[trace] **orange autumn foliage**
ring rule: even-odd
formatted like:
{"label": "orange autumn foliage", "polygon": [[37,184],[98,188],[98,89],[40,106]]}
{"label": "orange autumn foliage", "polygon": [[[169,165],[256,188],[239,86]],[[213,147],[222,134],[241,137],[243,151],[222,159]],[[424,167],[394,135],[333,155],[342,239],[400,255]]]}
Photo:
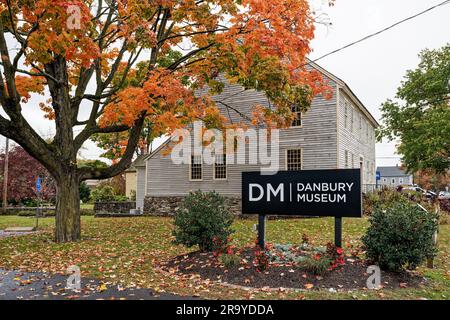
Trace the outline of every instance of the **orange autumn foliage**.
{"label": "orange autumn foliage", "polygon": [[[311,53],[310,42],[314,38],[315,18],[307,0],[204,0],[157,0],[153,1],[127,0],[112,1],[114,10],[105,3],[103,11],[96,7],[101,2],[90,0],[42,0],[22,2],[11,0],[12,20],[18,22],[15,27],[19,32],[28,34],[24,64],[40,71],[57,56],[63,56],[66,62],[69,90],[75,92],[83,73],[90,69],[95,69],[96,83],[103,81],[107,83],[90,101],[94,103],[99,100],[104,106],[97,121],[100,127],[105,128],[121,125],[132,127],[143,114],[152,126],[152,136],[168,134],[196,119],[203,119],[209,127],[223,128],[229,125],[219,112],[210,96],[217,93],[215,85],[217,74],[223,74],[230,83],[240,84],[246,88],[264,91],[275,107],[270,109],[259,105],[254,106],[252,124],[266,124],[269,128],[287,126],[292,120],[291,105],[298,104],[306,111],[314,96],[321,94],[328,98],[332,91],[318,72],[308,68],[306,57]],[[43,93],[46,82],[45,77],[16,76],[16,85],[23,102],[28,102],[31,92]],[[52,105],[52,98],[39,105],[48,119],[53,120],[58,117]],[[119,141],[111,145],[119,151],[118,156],[126,149],[128,136],[127,132],[121,132]],[[78,8],[77,15],[81,28],[71,28],[69,22],[74,18],[72,7]],[[181,50],[179,59],[169,58],[177,49],[189,43],[187,54]],[[196,90],[206,85],[212,88],[202,96],[195,96]],[[0,8],[5,15],[7,6],[7,0],[0,0]],[[147,50],[150,54],[146,58],[137,60],[138,55]],[[138,68],[137,61],[143,61],[147,64]],[[108,21],[108,14],[114,18]]]}

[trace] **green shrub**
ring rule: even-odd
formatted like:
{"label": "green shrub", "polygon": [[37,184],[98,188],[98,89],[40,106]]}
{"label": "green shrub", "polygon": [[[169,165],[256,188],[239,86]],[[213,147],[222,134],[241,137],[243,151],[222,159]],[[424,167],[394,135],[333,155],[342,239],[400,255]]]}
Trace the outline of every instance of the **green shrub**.
{"label": "green shrub", "polygon": [[437,215],[423,210],[416,205],[406,200],[402,200],[392,204],[390,207],[377,207],[369,219],[370,225],[366,233],[362,239],[368,260],[373,263],[378,264],[381,268],[392,271],[399,271],[403,269],[413,269],[419,265],[428,257],[435,255],[436,251],[432,238],[437,228]]}
{"label": "green shrub", "polygon": [[176,244],[182,244],[188,247],[198,245],[201,251],[212,251],[214,248],[214,239],[223,243],[227,243],[227,238],[234,232],[231,228],[234,217],[225,205],[225,200],[222,196],[215,192],[202,193],[201,190],[188,195],[178,210],[175,217],[174,222],[175,228],[173,232]]}
{"label": "green shrub", "polygon": [[332,262],[332,260],[328,257],[324,255],[325,256],[315,257],[306,257],[302,260],[298,262],[297,267],[304,271],[312,273],[316,275],[321,275],[325,274],[328,269],[329,269]]}
{"label": "green shrub", "polygon": [[28,199],[22,199],[22,201],[21,201],[23,206],[26,207],[38,207],[39,203],[38,199],[30,198]]}
{"label": "green shrub", "polygon": [[403,200],[407,196],[399,192],[394,189],[388,188],[383,188],[382,190],[378,190],[365,193],[363,199],[363,211],[364,215],[371,215],[377,207],[382,207],[380,208],[390,207],[394,203]]}
{"label": "green shrub", "polygon": [[222,254],[219,259],[220,259],[221,264],[222,264],[228,269],[236,267],[240,265],[240,261],[241,261],[240,257],[235,254]]}
{"label": "green shrub", "polygon": [[90,189],[84,181],[83,180],[80,184],[79,189],[80,198],[83,202],[84,203],[88,203],[90,199],[90,193],[91,193]]}
{"label": "green shrub", "polygon": [[130,200],[124,195],[116,195],[115,194],[114,199],[113,201],[120,202],[125,202]]}
{"label": "green shrub", "polygon": [[91,198],[96,202],[102,202],[115,201],[115,199],[116,195],[115,195],[113,187],[109,185],[102,185],[97,187],[91,191]]}

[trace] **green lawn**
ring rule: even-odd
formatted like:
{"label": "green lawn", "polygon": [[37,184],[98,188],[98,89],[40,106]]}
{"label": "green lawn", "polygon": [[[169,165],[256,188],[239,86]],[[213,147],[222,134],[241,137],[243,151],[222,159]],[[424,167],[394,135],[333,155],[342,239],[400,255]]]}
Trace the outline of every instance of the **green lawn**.
{"label": "green lawn", "polygon": [[[79,265],[83,275],[97,277],[112,283],[120,282],[126,285],[154,288],[158,291],[174,292],[179,294],[196,295],[206,298],[235,298],[239,299],[260,298],[289,299],[418,299],[450,299],[450,267],[449,260],[450,246],[449,239],[450,225],[441,226],[439,237],[440,252],[436,260],[436,268],[432,270],[423,267],[418,270],[430,279],[430,285],[417,289],[407,289],[372,291],[365,290],[349,292],[330,293],[326,291],[284,292],[273,292],[232,290],[210,281],[202,281],[195,277],[168,275],[155,268],[159,262],[191,251],[181,246],[172,245],[171,240],[172,219],[156,217],[122,218],[104,218],[82,217],[83,241],[76,243],[56,244],[52,241],[54,218],[44,218],[38,221],[43,233],[12,238],[0,239],[0,268],[64,273],[69,265]],[[323,245],[333,240],[333,230],[334,224],[331,218],[284,220],[270,220],[267,225],[267,241],[279,243],[299,243],[303,233],[307,234],[312,242],[317,245]],[[343,227],[343,246],[347,253],[358,248],[360,244],[360,238],[367,226],[367,220],[346,218]],[[257,220],[238,220],[235,224],[234,243],[239,245],[255,242],[256,235],[251,229]],[[33,226],[35,222],[33,218],[9,216],[0,216],[0,229],[12,226]]]}

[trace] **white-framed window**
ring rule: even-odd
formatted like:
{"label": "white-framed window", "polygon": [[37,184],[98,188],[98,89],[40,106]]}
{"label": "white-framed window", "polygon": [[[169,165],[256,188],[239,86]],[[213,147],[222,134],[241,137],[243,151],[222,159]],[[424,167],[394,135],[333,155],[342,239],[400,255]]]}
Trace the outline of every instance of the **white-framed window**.
{"label": "white-framed window", "polygon": [[302,170],[302,149],[289,149],[287,150],[286,151],[286,170],[289,171],[297,171]]}
{"label": "white-framed window", "polygon": [[383,183],[387,183],[387,178],[382,178]]}
{"label": "white-framed window", "polygon": [[198,181],[202,180],[202,156],[200,155],[192,155],[191,157],[190,170],[190,180],[194,181]]}
{"label": "white-framed window", "polygon": [[391,184],[393,184],[394,186],[395,182],[395,178],[391,178]]}
{"label": "white-framed window", "polygon": [[345,150],[345,168],[349,168],[349,151],[347,150]]}
{"label": "white-framed window", "polygon": [[301,108],[297,105],[291,108],[292,113],[294,114],[295,118],[292,123],[292,127],[301,127],[302,125],[302,115]]}
{"label": "white-framed window", "polygon": [[399,178],[399,184],[403,184],[404,183],[404,179],[403,178]]}
{"label": "white-framed window", "polygon": [[226,158],[226,154],[220,154],[215,156],[214,171],[214,179],[217,180],[226,180],[227,178],[227,171]]}

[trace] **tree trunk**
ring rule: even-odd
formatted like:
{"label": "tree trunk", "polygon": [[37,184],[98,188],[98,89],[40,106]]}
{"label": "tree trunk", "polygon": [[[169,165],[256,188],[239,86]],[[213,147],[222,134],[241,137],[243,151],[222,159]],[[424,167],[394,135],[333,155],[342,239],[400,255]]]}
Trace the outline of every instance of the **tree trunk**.
{"label": "tree trunk", "polygon": [[79,177],[74,173],[70,173],[63,176],[56,181],[57,192],[56,199],[56,220],[55,241],[59,243],[64,242],[77,241],[81,239],[80,214]]}

